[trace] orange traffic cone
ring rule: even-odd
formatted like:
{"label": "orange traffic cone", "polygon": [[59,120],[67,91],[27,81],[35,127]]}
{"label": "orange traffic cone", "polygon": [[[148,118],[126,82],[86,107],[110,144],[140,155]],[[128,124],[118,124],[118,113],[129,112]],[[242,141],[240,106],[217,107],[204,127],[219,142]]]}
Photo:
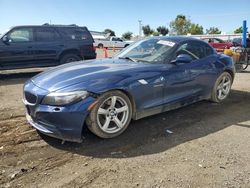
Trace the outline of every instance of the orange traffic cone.
{"label": "orange traffic cone", "polygon": [[108,58],[108,53],[107,48],[102,49],[104,50],[104,58]]}

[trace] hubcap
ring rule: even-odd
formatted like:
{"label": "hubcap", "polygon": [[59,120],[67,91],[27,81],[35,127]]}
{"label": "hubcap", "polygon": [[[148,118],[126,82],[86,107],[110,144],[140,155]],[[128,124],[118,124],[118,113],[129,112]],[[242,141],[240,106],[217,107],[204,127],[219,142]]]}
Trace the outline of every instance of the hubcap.
{"label": "hubcap", "polygon": [[217,96],[219,100],[221,100],[225,99],[228,95],[230,91],[231,87],[231,80],[229,76],[227,75],[225,75],[220,81],[219,85],[217,87]]}
{"label": "hubcap", "polygon": [[121,130],[126,124],[128,120],[129,116],[129,110],[127,102],[122,98],[118,96],[112,96],[104,101],[100,106],[97,113],[97,119],[98,125],[104,132],[109,133],[115,133]]}

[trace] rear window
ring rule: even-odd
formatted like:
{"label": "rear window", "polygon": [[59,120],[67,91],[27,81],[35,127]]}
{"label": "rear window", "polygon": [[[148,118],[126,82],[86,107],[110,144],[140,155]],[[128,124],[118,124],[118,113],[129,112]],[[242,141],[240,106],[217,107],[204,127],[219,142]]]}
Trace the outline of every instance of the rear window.
{"label": "rear window", "polygon": [[91,39],[89,32],[87,31],[83,28],[64,28],[60,31],[66,36],[66,39],[71,40],[87,40]]}

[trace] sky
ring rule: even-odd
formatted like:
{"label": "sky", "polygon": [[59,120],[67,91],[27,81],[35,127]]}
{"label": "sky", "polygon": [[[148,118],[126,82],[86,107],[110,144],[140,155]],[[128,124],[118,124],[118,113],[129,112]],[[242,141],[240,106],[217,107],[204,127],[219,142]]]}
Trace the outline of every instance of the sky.
{"label": "sky", "polygon": [[89,30],[102,31],[107,28],[109,28],[115,31],[117,36],[121,36],[124,32],[131,31],[137,36],[139,32],[139,25],[138,20],[142,20],[142,24],[145,25],[149,24],[154,29],[161,25],[168,27],[170,22],[175,19],[178,14],[182,14],[186,16],[193,22],[202,25],[204,30],[210,27],[218,27],[222,32],[231,33],[237,28],[241,26],[243,20],[247,20],[249,27],[250,19],[250,0],[208,0],[204,1],[200,0],[119,0],[47,0],[0,0],[0,33],[2,34],[7,31],[10,27],[18,25],[40,25],[45,23],[60,24],[76,24],[82,26],[87,26]]}

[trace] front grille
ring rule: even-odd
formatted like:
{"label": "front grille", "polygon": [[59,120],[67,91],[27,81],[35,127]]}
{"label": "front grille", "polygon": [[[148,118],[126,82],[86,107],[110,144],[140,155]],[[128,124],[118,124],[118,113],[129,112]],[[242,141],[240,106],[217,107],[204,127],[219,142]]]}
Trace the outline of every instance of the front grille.
{"label": "front grille", "polygon": [[24,93],[25,97],[25,99],[28,103],[32,104],[36,104],[37,98],[37,96],[29,92],[25,91]]}

